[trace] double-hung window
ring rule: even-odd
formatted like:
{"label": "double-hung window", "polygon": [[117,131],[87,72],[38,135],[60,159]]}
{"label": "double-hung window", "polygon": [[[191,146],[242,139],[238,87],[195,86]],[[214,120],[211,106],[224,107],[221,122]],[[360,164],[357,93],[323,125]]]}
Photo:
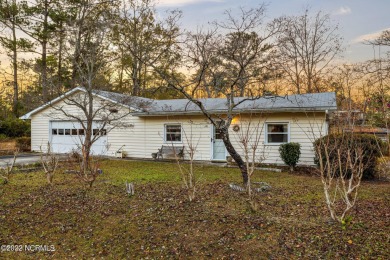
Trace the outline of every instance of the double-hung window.
{"label": "double-hung window", "polygon": [[166,124],[165,127],[165,142],[181,142],[182,140],[182,132],[181,125],[179,124]]}
{"label": "double-hung window", "polygon": [[287,123],[267,123],[266,131],[267,129],[266,138],[266,144],[280,144],[289,142],[289,124]]}

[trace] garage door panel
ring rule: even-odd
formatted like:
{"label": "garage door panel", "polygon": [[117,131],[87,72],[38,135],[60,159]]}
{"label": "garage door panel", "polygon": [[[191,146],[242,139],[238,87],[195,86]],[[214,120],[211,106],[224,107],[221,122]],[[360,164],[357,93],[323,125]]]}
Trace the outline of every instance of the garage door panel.
{"label": "garage door panel", "polygon": [[[56,153],[68,153],[74,150],[81,150],[81,145],[84,140],[84,131],[81,126],[81,124],[77,122],[67,121],[52,121],[51,124],[50,131],[52,151]],[[108,145],[106,132],[105,128],[103,131],[99,131],[101,126],[101,122],[94,122],[93,125],[94,133],[100,135],[98,139],[93,143],[91,151],[92,154],[101,155],[106,154]]]}

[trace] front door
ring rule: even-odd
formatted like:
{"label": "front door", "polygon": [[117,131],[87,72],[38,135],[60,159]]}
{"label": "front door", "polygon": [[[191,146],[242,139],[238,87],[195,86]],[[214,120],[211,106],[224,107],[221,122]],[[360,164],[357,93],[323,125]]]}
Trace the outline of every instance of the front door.
{"label": "front door", "polygon": [[222,139],[220,127],[218,126],[213,126],[213,135],[212,139],[213,155],[212,159],[215,160],[226,160],[226,151],[225,146]]}

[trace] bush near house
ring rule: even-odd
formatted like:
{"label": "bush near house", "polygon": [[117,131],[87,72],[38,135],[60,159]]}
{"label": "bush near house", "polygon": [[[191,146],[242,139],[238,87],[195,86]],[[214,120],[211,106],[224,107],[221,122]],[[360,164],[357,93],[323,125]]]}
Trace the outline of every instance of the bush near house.
{"label": "bush near house", "polygon": [[290,171],[293,171],[299,160],[301,152],[300,149],[300,144],[298,143],[291,142],[289,143],[288,143],[280,145],[279,150],[279,151],[281,158],[284,162],[286,164],[289,166],[290,166]]}
{"label": "bush near house", "polygon": [[[339,167],[338,150],[340,150],[340,156],[342,166],[347,163],[347,150],[350,149],[352,150],[360,148],[363,150],[363,155],[362,162],[364,166],[363,177],[365,179],[371,179],[375,177],[376,172],[375,170],[378,158],[383,154],[384,144],[380,139],[372,135],[348,133],[342,134],[331,134],[318,139],[314,142],[314,146],[316,147],[320,146],[324,165],[326,163],[325,152],[325,147],[329,154],[329,158],[330,162],[333,166],[334,172],[332,173],[336,176],[338,175]],[[316,156],[316,164],[319,165],[319,157],[318,154]],[[352,151],[351,156],[357,156]],[[323,145],[319,145],[322,141]],[[345,169],[345,166],[340,168]],[[317,153],[317,149],[315,149]]]}
{"label": "bush near house", "polygon": [[13,138],[18,137],[30,136],[31,131],[30,128],[30,122],[28,121],[24,121],[19,119],[13,118],[7,118],[9,119],[0,120],[0,135],[2,135]]}

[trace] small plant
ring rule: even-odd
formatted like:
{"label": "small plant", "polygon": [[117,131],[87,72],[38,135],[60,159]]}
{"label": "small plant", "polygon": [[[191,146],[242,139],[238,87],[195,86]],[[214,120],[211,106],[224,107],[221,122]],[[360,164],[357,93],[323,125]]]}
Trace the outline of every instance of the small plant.
{"label": "small plant", "polygon": [[81,181],[85,183],[91,188],[96,179],[99,175],[103,174],[103,170],[99,168],[101,158],[98,156],[90,156],[86,159],[79,153],[74,149],[68,156],[67,164],[68,168],[68,172],[74,173],[78,176]]}
{"label": "small plant", "polygon": [[[193,139],[193,125],[191,121],[190,131],[187,135],[187,132],[183,130],[186,146],[185,150],[187,153],[189,162],[185,165],[181,160],[181,156],[175,153],[175,159],[178,166],[183,184],[187,193],[188,200],[191,202],[195,199],[195,196],[199,185],[199,178],[197,178],[195,169],[194,164],[195,155],[199,141],[198,139],[196,143]],[[184,160],[184,155],[183,158]]]}
{"label": "small plant", "polygon": [[288,143],[280,145],[279,150],[279,151],[281,158],[284,162],[286,164],[289,166],[290,166],[290,172],[293,172],[295,167],[297,164],[299,160],[301,153],[300,148],[300,144],[298,143],[291,142],[289,143]]}
{"label": "small plant", "polygon": [[11,162],[7,162],[6,166],[4,169],[0,169],[0,178],[4,179],[3,180],[3,183],[6,184],[9,182],[11,175],[12,171],[13,172],[16,161],[16,159],[18,155],[18,150],[15,150],[14,152],[14,156]]}
{"label": "small plant", "polygon": [[55,154],[51,152],[51,146],[49,142],[48,144],[48,149],[46,154],[44,156],[42,153],[41,158],[41,163],[43,168],[46,175],[47,180],[49,184],[52,184],[54,175],[57,169],[59,161],[59,157]]}
{"label": "small plant", "polygon": [[352,216],[345,216],[343,220],[341,221],[342,229],[345,230],[352,224],[352,220],[353,220]]}

